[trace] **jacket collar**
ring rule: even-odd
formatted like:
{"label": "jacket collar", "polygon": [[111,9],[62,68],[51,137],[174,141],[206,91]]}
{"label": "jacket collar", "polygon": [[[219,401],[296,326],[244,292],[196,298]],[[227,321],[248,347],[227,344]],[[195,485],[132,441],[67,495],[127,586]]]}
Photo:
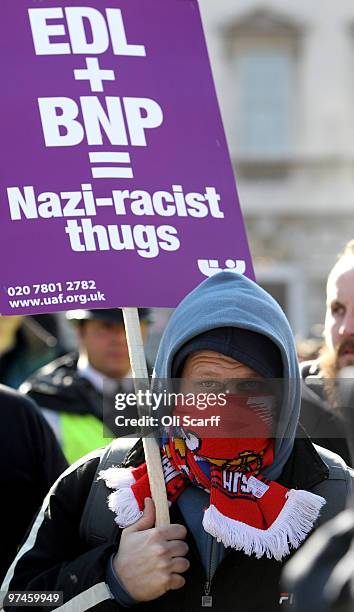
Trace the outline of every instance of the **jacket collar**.
{"label": "jacket collar", "polygon": [[329,478],[329,469],[325,462],[321,459],[314,446],[303,430],[299,428],[298,433],[301,437],[295,437],[293,450],[283,470],[278,482],[288,488],[310,490],[318,484]]}

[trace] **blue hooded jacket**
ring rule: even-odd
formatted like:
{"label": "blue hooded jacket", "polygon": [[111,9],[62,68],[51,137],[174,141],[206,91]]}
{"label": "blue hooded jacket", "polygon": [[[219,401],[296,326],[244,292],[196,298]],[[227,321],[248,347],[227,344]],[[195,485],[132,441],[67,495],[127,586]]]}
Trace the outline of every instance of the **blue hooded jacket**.
{"label": "blue hooded jacket", "polygon": [[299,417],[301,396],[300,387],[300,377],[293,335],[289,324],[280,306],[267,292],[246,277],[234,272],[224,271],[216,274],[204,281],[185,297],[175,310],[168,323],[160,343],[154,370],[154,377],[161,379],[171,379],[171,367],[176,352],[190,339],[206,331],[220,327],[234,327],[247,329],[264,335],[270,338],[280,350],[283,363],[283,377],[290,383],[285,385],[279,415],[276,434],[274,463],[263,471],[264,475],[273,480],[279,477],[292,450]]}

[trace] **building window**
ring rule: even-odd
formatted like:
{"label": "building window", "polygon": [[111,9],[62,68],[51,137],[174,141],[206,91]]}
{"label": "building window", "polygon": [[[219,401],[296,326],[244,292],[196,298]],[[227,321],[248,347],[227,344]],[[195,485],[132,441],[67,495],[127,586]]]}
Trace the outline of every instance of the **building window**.
{"label": "building window", "polygon": [[235,84],[237,100],[236,109],[236,139],[238,155],[249,157],[279,157],[290,153],[292,138],[292,122],[293,114],[292,110],[293,90],[293,55],[291,49],[283,48],[260,47],[240,50],[235,57],[236,65],[236,80]]}

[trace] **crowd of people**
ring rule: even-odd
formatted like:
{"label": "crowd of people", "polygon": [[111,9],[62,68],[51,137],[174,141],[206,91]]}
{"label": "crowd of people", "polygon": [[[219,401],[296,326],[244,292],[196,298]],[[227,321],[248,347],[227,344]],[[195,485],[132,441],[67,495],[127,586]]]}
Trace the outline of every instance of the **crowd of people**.
{"label": "crowd of people", "polygon": [[[207,606],[219,610],[239,608],[245,612],[266,612],[287,607],[297,612],[348,612],[354,608],[353,511],[354,421],[354,241],[349,242],[328,275],[323,343],[313,360],[299,362],[295,341],[286,317],[275,300],[254,282],[232,271],[220,272],[201,283],[178,305],[163,332],[151,380],[172,380],[178,394],[224,394],[222,417],[228,419],[222,433],[177,426],[159,428],[160,449],[171,523],[155,527],[155,506],[152,498],[142,442],[135,427],[125,430],[126,440],[117,440],[114,426],[116,394],[126,395],[134,391],[122,312],[118,309],[77,310],[67,314],[75,327],[77,350],[68,352],[53,319],[44,321],[25,317],[0,317],[0,402],[3,418],[0,449],[2,456],[2,490],[7,492],[6,504],[2,503],[1,594],[24,592],[62,592],[62,601],[38,603],[37,609],[117,611],[129,607],[147,610],[193,611]],[[146,339],[152,312],[142,307],[139,311],[142,336]],[[21,610],[27,602],[8,598],[3,601],[4,610]],[[154,413],[161,424],[167,407],[160,406]],[[138,417],[136,405],[131,405],[129,415]],[[29,330],[37,341],[29,344]],[[177,401],[174,412],[182,410]],[[191,403],[189,413],[198,408]]]}

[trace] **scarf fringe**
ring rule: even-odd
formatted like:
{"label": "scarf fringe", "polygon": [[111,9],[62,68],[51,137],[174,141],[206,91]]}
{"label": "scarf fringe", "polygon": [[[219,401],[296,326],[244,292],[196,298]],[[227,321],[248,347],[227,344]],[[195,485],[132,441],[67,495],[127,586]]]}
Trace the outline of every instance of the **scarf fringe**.
{"label": "scarf fringe", "polygon": [[131,487],[136,482],[131,469],[127,468],[112,467],[105,470],[100,470],[98,478],[104,480],[108,488],[117,489],[108,496],[108,506],[110,510],[116,514],[115,521],[119,527],[124,528],[136,522],[143,514],[139,507]]}
{"label": "scarf fringe", "polygon": [[269,558],[274,558],[279,561],[290,554],[289,543],[296,549],[304,540],[312,529],[326,500],[322,497],[306,491],[292,489],[288,493],[286,502],[278,516],[271,526],[266,530],[259,529],[225,516],[213,504],[206,510],[203,520],[203,528],[220,542],[237,550],[242,550],[249,556],[253,554],[258,558],[265,555]]}
{"label": "scarf fringe", "polygon": [[121,529],[133,524],[143,516],[143,511],[140,511],[139,507],[131,487],[124,487],[110,494],[108,498],[108,506],[110,510],[116,514],[115,521]]}
{"label": "scarf fringe", "polygon": [[125,488],[129,487],[135,483],[135,480],[132,474],[132,469],[126,468],[111,467],[105,470],[101,470],[99,473],[98,479],[102,479],[105,480],[106,486],[109,488]]}

